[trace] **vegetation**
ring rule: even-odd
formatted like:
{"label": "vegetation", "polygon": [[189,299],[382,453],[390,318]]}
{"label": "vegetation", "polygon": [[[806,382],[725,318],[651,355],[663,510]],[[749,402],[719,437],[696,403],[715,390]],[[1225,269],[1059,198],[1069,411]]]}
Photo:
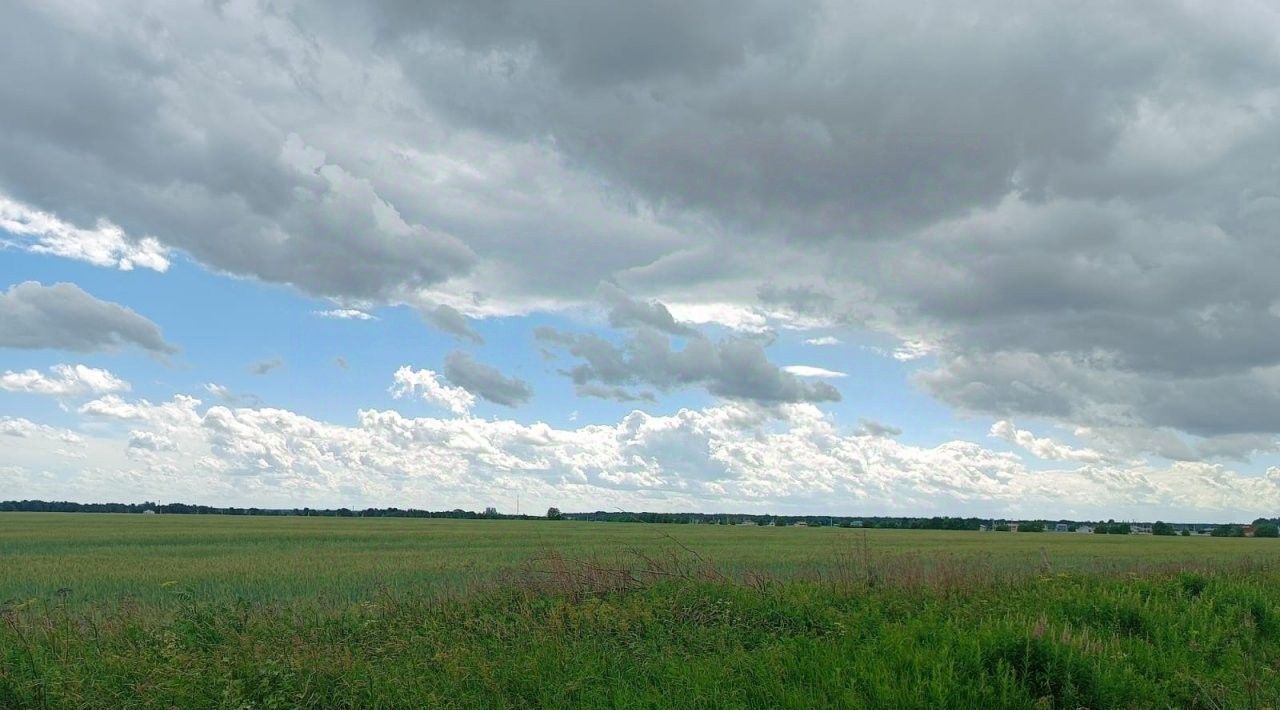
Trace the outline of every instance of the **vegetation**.
{"label": "vegetation", "polygon": [[1280,654],[1280,544],[1269,540],[1075,535],[998,535],[964,532],[689,526],[671,534],[653,526],[574,522],[0,514],[0,707],[680,707],[1165,707],[1210,708],[1275,706],[1280,699],[1280,676],[1271,664]]}
{"label": "vegetation", "polygon": [[[583,521],[667,524],[706,524],[735,525],[747,523],[779,527],[803,523],[808,527],[836,526],[849,528],[977,531],[983,529],[1008,530],[1010,521],[966,517],[802,516],[796,515],[628,512],[624,511],[562,512],[559,508],[550,507],[545,518]],[[284,516],[311,517],[490,519],[532,520],[539,516],[499,513],[495,507],[487,507],[481,512],[458,509],[433,511],[409,508],[324,509],[302,508],[215,507],[180,503],[94,503],[86,504],[64,501],[10,500],[0,502],[0,512],[153,513],[184,515]],[[1080,523],[1064,521],[1020,521],[1019,530],[1025,532],[1040,532],[1055,528],[1058,523],[1064,523],[1069,531],[1075,531]],[[1099,523],[1106,531],[1111,527],[1128,530],[1127,524]]]}

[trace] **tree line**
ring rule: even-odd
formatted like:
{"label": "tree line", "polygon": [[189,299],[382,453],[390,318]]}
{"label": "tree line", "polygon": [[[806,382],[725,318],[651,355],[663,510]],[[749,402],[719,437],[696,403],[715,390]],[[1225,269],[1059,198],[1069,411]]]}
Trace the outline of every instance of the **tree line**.
{"label": "tree line", "polygon": [[[1111,521],[1095,522],[1033,520],[1025,521],[971,517],[940,516],[922,517],[780,515],[771,514],[681,513],[606,511],[564,513],[552,506],[544,516],[507,514],[490,507],[480,512],[458,509],[433,511],[413,508],[300,508],[222,507],[176,503],[81,503],[66,501],[10,500],[0,502],[0,512],[143,513],[275,516],[442,518],[449,519],[536,519],[667,524],[698,524],[792,526],[937,530],[981,530],[1010,531],[1016,522],[1018,532],[1043,532],[1063,524],[1070,533],[1088,525],[1094,534],[1132,534],[1131,523]],[[1259,518],[1252,523],[1253,537],[1280,537],[1280,519]],[[1247,534],[1243,525],[1195,525],[1196,530],[1210,529],[1214,537],[1243,537]],[[1158,521],[1151,526],[1152,535],[1191,535],[1186,527]]]}

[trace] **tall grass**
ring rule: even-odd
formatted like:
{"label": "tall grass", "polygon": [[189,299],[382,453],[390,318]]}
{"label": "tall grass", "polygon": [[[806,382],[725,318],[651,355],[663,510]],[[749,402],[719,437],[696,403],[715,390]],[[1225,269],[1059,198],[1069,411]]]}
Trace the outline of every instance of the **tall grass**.
{"label": "tall grass", "polygon": [[[0,605],[0,707],[351,707],[726,707],[1259,708],[1280,705],[1280,562],[1271,541],[1241,541],[1228,548],[1186,540],[1190,554],[1137,538],[1122,549],[1035,535],[1036,541],[939,533],[916,538],[814,530],[749,532],[751,542],[784,532],[785,549],[803,549],[799,564],[752,566],[755,552],[721,543],[720,532],[670,533],[632,528],[621,543],[592,544],[582,533],[616,534],[613,526],[583,526],[587,531],[555,531],[575,544],[510,543],[520,551],[465,583],[448,587],[369,584],[347,592],[348,604],[296,592],[239,596],[177,580],[132,601],[78,598],[83,592],[50,590]],[[491,530],[455,527],[450,534],[486,539]],[[367,544],[356,528],[342,528],[350,546]],[[312,587],[344,576],[312,575]],[[989,540],[987,551],[970,548],[970,539]]]}

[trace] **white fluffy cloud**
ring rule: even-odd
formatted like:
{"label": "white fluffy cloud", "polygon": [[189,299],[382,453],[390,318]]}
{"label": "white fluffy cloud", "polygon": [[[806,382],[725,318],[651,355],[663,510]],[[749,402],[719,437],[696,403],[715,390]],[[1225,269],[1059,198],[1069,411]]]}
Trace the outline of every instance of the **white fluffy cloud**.
{"label": "white fluffy cloud", "polygon": [[70,431],[35,423],[24,418],[4,416],[0,418],[0,435],[21,438],[27,438],[42,437],[57,440],[64,443],[80,443],[83,439],[78,435]]}
{"label": "white fluffy cloud", "polygon": [[32,208],[0,194],[0,232],[6,232],[22,241],[12,242],[0,235],[0,246],[10,244],[34,253],[46,254],[88,262],[97,266],[112,267],[127,271],[139,267],[161,272],[167,271],[170,264],[168,250],[154,238],[129,239],[121,228],[105,219],[99,219],[93,229],[83,229],[67,223],[50,214]]}
{"label": "white fluffy cloud", "polygon": [[1017,445],[1043,460],[1078,461],[1088,463],[1098,463],[1107,459],[1102,453],[1086,448],[1074,448],[1057,442],[1047,437],[1037,437],[1030,431],[1018,429],[1010,421],[1002,420],[993,424],[988,435]]}
{"label": "white fluffy cloud", "polygon": [[475,396],[466,389],[442,383],[434,371],[424,369],[415,370],[407,366],[402,366],[393,375],[394,383],[389,391],[395,398],[418,397],[431,404],[442,407],[458,415],[467,414],[475,402]]}
{"label": "white fluffy cloud", "polygon": [[781,368],[784,372],[800,377],[835,378],[842,378],[847,377],[847,373],[836,371],[821,367],[806,365],[789,365]]}
{"label": "white fluffy cloud", "polygon": [[[126,401],[112,395],[85,405],[79,411],[96,425],[81,444],[92,465],[32,454],[39,446],[0,447],[0,469],[32,473],[41,471],[88,494],[102,489],[114,499],[156,498],[257,505],[390,505],[441,508],[509,503],[501,491],[544,505],[593,509],[610,500],[623,508],[927,514],[1224,519],[1248,518],[1280,506],[1280,469],[1250,477],[1216,465],[1182,463],[1164,468],[1116,465],[999,423],[993,430],[1045,458],[1072,459],[1073,468],[1030,471],[1018,456],[958,440],[924,448],[898,442],[882,424],[845,431],[813,404],[792,404],[768,409],[736,402],[659,417],[636,411],[616,422],[562,430],[545,424],[471,418],[414,418],[389,410],[361,410],[354,425],[334,425],[283,409],[207,406],[181,395],[168,402]],[[58,429],[6,418],[0,421],[0,431],[60,445]],[[401,369],[395,379],[408,395],[442,387],[430,372]]]}
{"label": "white fluffy cloud", "polygon": [[346,320],[360,320],[364,321],[377,319],[376,317],[362,310],[347,308],[340,308],[338,309],[332,309],[316,311],[316,315],[321,317],[328,318]]}
{"label": "white fluffy cloud", "polygon": [[53,366],[45,373],[32,369],[21,371],[6,371],[0,375],[0,390],[59,396],[94,395],[130,391],[130,384],[107,370],[78,365],[57,364]]}

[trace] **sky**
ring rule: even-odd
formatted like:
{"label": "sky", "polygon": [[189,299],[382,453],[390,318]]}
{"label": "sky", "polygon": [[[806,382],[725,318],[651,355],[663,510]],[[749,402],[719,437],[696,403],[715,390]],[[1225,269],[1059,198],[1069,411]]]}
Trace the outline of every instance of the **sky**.
{"label": "sky", "polygon": [[187,502],[213,505],[618,510],[1247,521],[1280,510],[1280,12],[1273,3],[866,2],[661,0],[629,4],[532,0],[103,2],[0,2],[0,498]]}

